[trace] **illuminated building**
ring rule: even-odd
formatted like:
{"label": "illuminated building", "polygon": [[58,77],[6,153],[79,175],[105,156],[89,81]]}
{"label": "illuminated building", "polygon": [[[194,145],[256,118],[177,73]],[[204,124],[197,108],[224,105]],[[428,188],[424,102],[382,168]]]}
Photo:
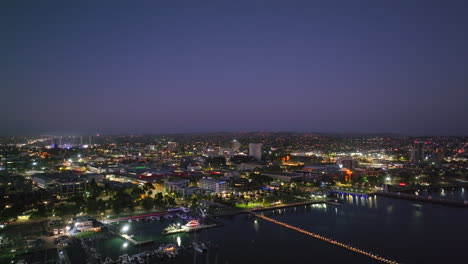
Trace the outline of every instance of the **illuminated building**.
{"label": "illuminated building", "polygon": [[227,185],[226,181],[222,181],[211,179],[201,179],[200,182],[200,188],[205,190],[209,192],[213,192],[218,193],[223,192],[228,190],[228,183]]}
{"label": "illuminated building", "polygon": [[232,150],[237,152],[239,151],[241,147],[241,143],[236,140],[233,140],[232,143]]}
{"label": "illuminated building", "polygon": [[249,146],[249,156],[253,156],[257,161],[260,161],[261,160],[262,152],[262,144],[260,143],[250,143]]}
{"label": "illuminated building", "polygon": [[177,143],[175,142],[168,142],[167,147],[168,150],[170,151],[174,151],[177,146]]}
{"label": "illuminated building", "polygon": [[411,161],[414,162],[422,162],[424,159],[424,154],[423,150],[424,142],[415,141],[412,143],[411,154]]}

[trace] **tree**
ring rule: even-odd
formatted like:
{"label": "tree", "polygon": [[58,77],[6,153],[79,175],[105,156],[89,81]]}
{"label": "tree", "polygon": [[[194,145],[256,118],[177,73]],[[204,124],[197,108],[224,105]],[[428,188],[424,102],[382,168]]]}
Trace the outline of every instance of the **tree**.
{"label": "tree", "polygon": [[106,204],[106,202],[101,199],[98,199],[96,203],[97,203],[97,209],[99,213],[105,213],[107,209],[109,209]]}
{"label": "tree", "polygon": [[130,193],[135,200],[140,198],[141,196],[145,194],[145,191],[138,187],[134,187],[131,191]]}
{"label": "tree", "polygon": [[191,206],[190,206],[192,210],[195,210],[197,208],[197,204],[198,200],[195,196],[195,198],[191,199]]}
{"label": "tree", "polygon": [[113,209],[117,214],[121,212],[122,209],[127,208],[131,210],[135,209],[134,208],[134,203],[131,195],[125,192],[117,192],[116,196],[115,197],[112,201],[112,207]]}
{"label": "tree", "polygon": [[149,197],[147,197],[143,199],[142,198],[141,205],[145,210],[149,210],[153,208],[154,206],[154,200],[151,198]]}
{"label": "tree", "polygon": [[172,206],[176,205],[176,203],[174,197],[170,196],[171,195],[166,195],[165,197],[166,205],[168,206]]}
{"label": "tree", "polygon": [[98,210],[98,204],[95,197],[91,196],[93,197],[89,197],[86,202],[86,206],[87,212],[92,213],[96,213]]}
{"label": "tree", "polygon": [[155,206],[159,207],[163,207],[165,203],[163,194],[160,192],[155,195],[154,202]]}
{"label": "tree", "polygon": [[155,189],[155,188],[152,183],[148,182],[147,181],[144,185],[144,187],[146,191]]}
{"label": "tree", "polygon": [[102,193],[103,192],[102,188],[97,185],[94,178],[93,178],[89,184],[88,186],[88,190],[89,192],[92,197],[99,197]]}
{"label": "tree", "polygon": [[35,218],[46,217],[47,215],[47,211],[45,205],[42,203],[40,203],[36,205],[36,209],[38,209],[31,214],[31,218]]}

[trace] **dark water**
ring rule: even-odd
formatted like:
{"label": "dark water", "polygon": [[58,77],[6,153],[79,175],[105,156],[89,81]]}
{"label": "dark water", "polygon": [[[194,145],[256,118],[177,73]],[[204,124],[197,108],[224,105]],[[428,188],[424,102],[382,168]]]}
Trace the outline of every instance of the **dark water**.
{"label": "dark water", "polygon": [[[403,263],[465,263],[468,256],[468,210],[463,208],[449,207],[381,197],[363,198],[354,198],[345,196],[346,203],[339,207],[328,205],[306,206],[263,212],[268,216],[295,226],[339,240],[357,247]],[[134,234],[136,239],[154,239],[157,245],[164,243],[176,243],[179,236],[182,244],[187,246],[192,240],[213,242],[220,245],[218,250],[213,248],[205,255],[185,252],[172,263],[208,263],[212,264],[239,263],[379,263],[373,260],[263,220],[257,220],[247,215],[239,215],[220,219],[225,226],[202,231],[194,234],[182,234],[163,237],[159,234],[168,223],[133,223],[129,233]],[[102,243],[99,248],[100,252],[115,259],[120,253],[135,253],[139,250],[129,245],[127,249],[122,248],[123,240],[116,238]]]}
{"label": "dark water", "polygon": [[468,201],[468,188],[439,188],[437,189],[422,189],[418,191],[420,192],[414,192],[414,194],[416,194],[424,196],[430,196],[433,198],[439,198],[453,200],[457,200]]}

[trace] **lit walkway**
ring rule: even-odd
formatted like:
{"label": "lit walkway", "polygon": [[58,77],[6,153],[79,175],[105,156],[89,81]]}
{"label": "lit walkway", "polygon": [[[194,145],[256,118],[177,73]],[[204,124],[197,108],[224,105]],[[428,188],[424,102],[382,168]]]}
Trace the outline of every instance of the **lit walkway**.
{"label": "lit walkway", "polygon": [[385,263],[396,264],[399,262],[394,261],[381,257],[377,255],[351,246],[337,241],[305,230],[290,225],[259,214],[253,213],[251,213],[257,217],[271,222],[282,226],[296,231],[313,237],[337,246],[339,246],[351,251],[358,253],[377,260],[384,262]]}

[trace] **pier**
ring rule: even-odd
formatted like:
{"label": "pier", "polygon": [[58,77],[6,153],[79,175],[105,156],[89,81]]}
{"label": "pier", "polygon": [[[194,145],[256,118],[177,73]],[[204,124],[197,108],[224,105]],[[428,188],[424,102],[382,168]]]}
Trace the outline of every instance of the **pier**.
{"label": "pier", "polygon": [[342,204],[338,202],[330,201],[325,201],[325,203],[330,205],[337,206],[341,206]]}
{"label": "pier", "polygon": [[290,225],[273,219],[262,215],[251,212],[251,214],[257,217],[262,219],[282,226],[287,228],[307,235],[331,244],[344,248],[348,250],[374,259],[386,263],[393,264],[397,264],[398,262],[388,259],[379,256],[373,253],[359,249],[355,247],[340,242],[320,235]]}
{"label": "pier", "polygon": [[137,241],[132,238],[126,234],[119,234],[120,237],[128,241],[134,245],[136,246],[140,246],[154,243],[155,242],[150,240],[144,241]]}

